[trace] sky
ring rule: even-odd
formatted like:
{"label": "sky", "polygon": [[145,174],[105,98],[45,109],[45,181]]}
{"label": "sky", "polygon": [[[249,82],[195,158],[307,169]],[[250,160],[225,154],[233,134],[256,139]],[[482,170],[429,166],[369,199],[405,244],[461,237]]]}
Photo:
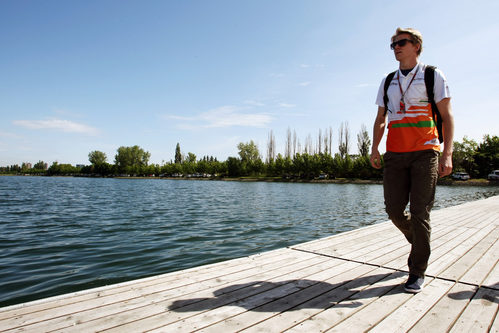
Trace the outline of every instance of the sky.
{"label": "sky", "polygon": [[397,27],[412,27],[421,31],[424,39],[421,62],[439,67],[448,79],[455,122],[455,141],[461,141],[464,136],[481,143],[484,134],[499,135],[499,66],[497,61],[499,52],[499,1],[433,1],[403,2],[399,1],[251,0],[161,0],[132,1],[128,0],[0,0],[0,166],[31,162],[89,164],[88,153],[97,150],[106,153],[108,162],[113,163],[118,147],[137,145],[151,154],[150,163],[164,164],[174,159],[176,143],[180,143],[182,154],[194,153],[197,157],[212,156],[222,161],[238,154],[237,143],[255,141],[264,160],[270,131],[275,136],[277,153],[283,153],[288,129],[295,133],[303,146],[309,134],[315,144],[320,130],[333,129],[333,152],[337,151],[339,129],[342,123],[348,126],[351,143],[350,153],[357,154],[357,133],[366,125],[372,138],[372,127],[377,110],[375,99],[382,77],[399,67],[389,47],[390,39]]}

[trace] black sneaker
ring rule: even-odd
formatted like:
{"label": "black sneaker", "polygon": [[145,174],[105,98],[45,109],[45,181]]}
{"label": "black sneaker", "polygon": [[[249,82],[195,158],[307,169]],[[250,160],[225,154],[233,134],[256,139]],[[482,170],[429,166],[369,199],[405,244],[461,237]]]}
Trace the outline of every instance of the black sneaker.
{"label": "black sneaker", "polygon": [[404,285],[404,290],[409,293],[419,293],[422,289],[424,282],[424,278],[422,278],[416,275],[412,274],[410,274],[408,279],[406,283]]}

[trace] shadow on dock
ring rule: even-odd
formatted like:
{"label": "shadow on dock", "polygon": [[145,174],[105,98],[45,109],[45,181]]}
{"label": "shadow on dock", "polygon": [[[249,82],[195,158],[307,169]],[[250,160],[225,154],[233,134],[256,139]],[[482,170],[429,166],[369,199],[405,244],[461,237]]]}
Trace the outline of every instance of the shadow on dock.
{"label": "shadow on dock", "polygon": [[[493,303],[499,304],[499,298],[497,295],[497,291],[499,288],[499,282],[489,287],[483,288],[482,287],[479,293],[477,288],[473,291],[465,291],[450,293],[448,295],[449,298],[456,300],[464,300],[477,298]],[[489,303],[484,303],[487,304]]]}
{"label": "shadow on dock", "polygon": [[324,309],[334,306],[338,307],[355,308],[362,305],[361,298],[368,298],[375,294],[388,292],[392,294],[403,293],[404,291],[400,283],[378,286],[380,287],[370,287],[368,293],[358,293],[363,289],[381,280],[390,280],[400,278],[408,274],[401,272],[370,275],[333,284],[321,281],[302,279],[287,280],[278,282],[260,281],[255,281],[242,284],[235,284],[216,290],[212,298],[196,298],[179,300],[175,301],[167,308],[171,311],[179,312],[202,311],[214,309],[226,305],[238,306],[250,310],[259,312],[292,311],[303,309]]}

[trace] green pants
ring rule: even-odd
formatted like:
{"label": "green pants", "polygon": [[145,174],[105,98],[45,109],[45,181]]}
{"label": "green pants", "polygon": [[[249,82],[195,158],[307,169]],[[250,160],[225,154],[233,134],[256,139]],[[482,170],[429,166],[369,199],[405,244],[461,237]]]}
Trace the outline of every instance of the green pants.
{"label": "green pants", "polygon": [[[438,163],[439,153],[433,149],[421,151],[402,153],[386,152],[384,156],[384,194],[386,210],[390,219],[404,235],[411,245],[411,251],[408,259],[409,273],[424,277],[431,251],[430,244],[431,227],[430,222],[430,212],[434,202],[436,184],[438,177]],[[410,201],[409,213],[405,210]]]}

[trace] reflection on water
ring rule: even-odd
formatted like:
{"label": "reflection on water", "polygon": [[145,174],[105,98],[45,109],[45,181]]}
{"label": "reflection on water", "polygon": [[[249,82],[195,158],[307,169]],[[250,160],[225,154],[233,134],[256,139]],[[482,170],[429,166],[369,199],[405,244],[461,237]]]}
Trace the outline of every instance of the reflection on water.
{"label": "reflection on water", "polygon": [[[64,293],[168,272],[284,247],[386,220],[381,185],[322,184],[164,180],[105,179],[25,177],[0,177],[0,306],[8,305]],[[498,189],[489,187],[438,187],[435,209],[499,194]]]}

